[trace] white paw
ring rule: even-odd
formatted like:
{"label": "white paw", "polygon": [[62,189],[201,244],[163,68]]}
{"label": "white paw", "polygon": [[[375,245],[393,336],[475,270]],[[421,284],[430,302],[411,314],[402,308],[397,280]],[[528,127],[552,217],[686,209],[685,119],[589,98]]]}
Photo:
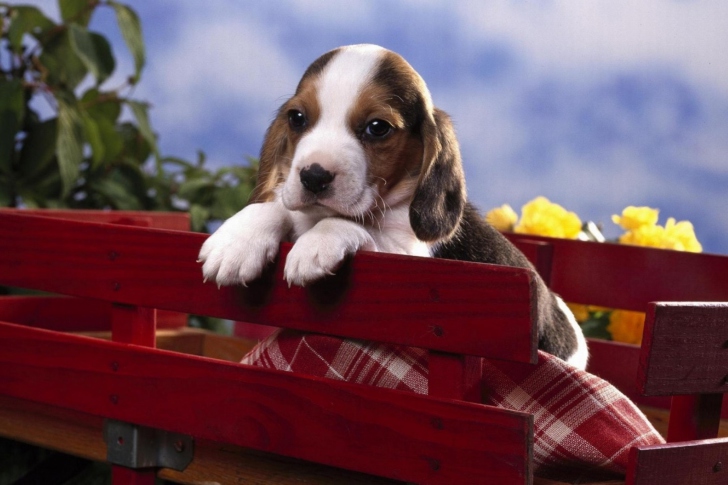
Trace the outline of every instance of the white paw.
{"label": "white paw", "polygon": [[375,250],[373,239],[362,227],[351,222],[335,218],[327,218],[318,223],[298,239],[287,256],[284,272],[284,277],[288,284],[302,286],[332,274],[337,270],[347,256],[354,253],[361,248]]}
{"label": "white paw", "polygon": [[284,272],[284,277],[288,284],[302,286],[322,278],[327,275],[332,275],[347,256],[346,247],[340,246],[315,235],[310,236],[306,232],[293,246],[287,257]]}
{"label": "white paw", "polygon": [[213,234],[204,243],[199,254],[199,260],[204,263],[202,269],[205,280],[215,281],[218,286],[223,286],[240,284],[244,285],[259,277],[267,264],[275,259],[282,238],[288,230],[284,221],[275,217],[276,213],[263,206],[268,204],[254,204],[247,207],[229,219]]}

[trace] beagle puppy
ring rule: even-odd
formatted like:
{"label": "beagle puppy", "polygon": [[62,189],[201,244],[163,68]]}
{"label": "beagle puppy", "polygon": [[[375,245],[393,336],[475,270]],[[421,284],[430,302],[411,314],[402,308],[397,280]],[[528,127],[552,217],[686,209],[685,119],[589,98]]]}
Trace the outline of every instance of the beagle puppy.
{"label": "beagle puppy", "polygon": [[[302,286],[333,273],[347,256],[362,250],[471,261],[531,268],[530,262],[468,203],[458,142],[448,115],[434,106],[424,80],[401,56],[376,45],[354,45],[337,48],[319,57],[307,68],[294,93],[280,108],[266,134],[260,156],[258,180],[249,205],[228,220],[203,244],[199,255],[205,280],[214,280],[219,285],[244,285],[260,276],[265,266],[276,257],[281,240],[295,242],[285,262],[284,275],[289,284]],[[588,350],[582,332],[567,306],[537,277],[539,348],[584,369]]]}

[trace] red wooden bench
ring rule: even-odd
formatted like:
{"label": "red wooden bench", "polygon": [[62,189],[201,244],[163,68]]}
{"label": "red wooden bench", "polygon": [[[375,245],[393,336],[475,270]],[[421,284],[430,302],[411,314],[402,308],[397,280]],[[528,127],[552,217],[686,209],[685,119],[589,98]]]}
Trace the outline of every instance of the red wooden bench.
{"label": "red wooden bench", "polygon": [[[205,235],[150,228],[158,224],[153,214],[103,213],[104,223],[80,222],[0,210],[0,284],[69,295],[74,299],[13,297],[0,305],[0,410],[0,435],[114,464],[115,483],[150,483],[155,475],[181,482],[260,483],[389,483],[393,480],[421,483],[532,483],[533,416],[475,404],[476,360],[479,356],[534,363],[536,337],[531,319],[531,274],[523,270],[468,263],[360,253],[333,278],[307,288],[288,288],[283,281],[281,263],[249,288],[221,288],[203,283],[196,255]],[[517,242],[555,289],[569,301],[643,310],[650,301],[728,301],[728,258],[551,239],[517,237]],[[222,359],[238,361],[252,343],[179,328],[180,313],[200,314],[340,336],[397,343],[430,349],[430,397],[238,365]],[[629,396],[639,397],[635,382],[640,348],[592,341],[592,372],[608,377]],[[628,482],[644,484],[645,463],[661,463],[665,455],[652,450],[636,450]],[[700,441],[678,446],[691,470],[690,453],[711,457],[725,446],[725,440]],[[715,434],[716,398],[694,399],[690,412],[713,424],[699,427]],[[694,483],[725,483],[707,480],[726,475],[714,461],[709,470],[695,466]],[[109,330],[111,342],[70,332]],[[153,441],[154,445],[132,454],[129,445]],[[717,393],[716,388],[692,388],[690,393]],[[716,319],[725,318],[726,309],[718,306]],[[75,219],[98,216],[73,213]],[[665,356],[655,345],[652,354]]]}

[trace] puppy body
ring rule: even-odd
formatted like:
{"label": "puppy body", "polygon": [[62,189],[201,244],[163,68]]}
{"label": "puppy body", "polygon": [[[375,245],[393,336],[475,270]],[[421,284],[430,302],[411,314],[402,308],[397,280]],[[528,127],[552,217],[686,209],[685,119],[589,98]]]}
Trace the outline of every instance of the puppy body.
{"label": "puppy body", "polygon": [[[307,69],[294,94],[279,110],[267,132],[261,153],[258,183],[250,205],[228,220],[204,244],[200,253],[204,276],[222,285],[244,284],[258,277],[267,263],[276,257],[280,241],[294,241],[283,274],[289,284],[304,285],[334,272],[348,254],[363,250],[464,260],[532,268],[526,258],[493,228],[487,225],[467,200],[459,147],[448,115],[434,107],[424,81],[401,56],[377,46],[359,45],[339,48],[320,57]],[[565,304],[537,277],[539,347],[584,369],[586,363],[586,344],[579,328]]]}

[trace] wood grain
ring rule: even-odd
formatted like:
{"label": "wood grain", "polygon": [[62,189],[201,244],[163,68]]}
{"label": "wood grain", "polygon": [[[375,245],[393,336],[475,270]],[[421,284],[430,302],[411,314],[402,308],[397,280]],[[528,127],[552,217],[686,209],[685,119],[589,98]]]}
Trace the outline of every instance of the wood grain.
{"label": "wood grain", "polygon": [[642,393],[646,395],[669,395],[728,392],[728,317],[728,303],[658,303],[650,305],[645,324],[643,343],[638,376]]}
{"label": "wood grain", "polygon": [[515,243],[522,241],[537,241],[546,242],[552,247],[550,287],[567,301],[586,304],[640,311],[645,311],[647,303],[655,301],[728,301],[728,256],[692,253],[624,245],[605,243],[596,243],[509,233],[505,236]]}
{"label": "wood grain", "polygon": [[185,212],[168,212],[101,210],[81,210],[75,209],[71,210],[57,209],[25,209],[21,210],[4,208],[0,208],[0,212],[25,215],[30,215],[68,220],[128,225],[144,227],[153,227],[161,229],[184,231],[190,231],[190,215]]}
{"label": "wood grain", "polygon": [[713,438],[718,437],[721,409],[723,398],[723,394],[697,394],[695,395],[685,395],[673,396],[671,404],[667,438],[668,442],[686,441]]}
{"label": "wood grain", "polygon": [[[112,304],[106,301],[67,297],[51,296],[24,296],[0,296],[0,320],[12,322],[52,330],[72,332],[104,331],[111,329]],[[187,314],[161,310],[157,314],[157,327],[161,329],[181,328],[187,326]]]}
{"label": "wood grain", "polygon": [[[180,484],[199,485],[213,483],[224,485],[258,485],[274,483],[278,485],[299,485],[303,483],[313,485],[357,484],[366,485],[394,485],[404,483],[391,480],[252,450],[232,445],[197,439],[195,443],[195,453],[192,463],[182,472],[163,468],[158,471],[157,476]],[[103,418],[31,402],[0,396],[0,435],[19,441],[95,461],[106,461],[106,446],[103,436]]]}
{"label": "wood grain", "polygon": [[405,481],[450,484],[471,476],[475,482],[490,480],[500,483],[526,483],[529,474],[527,444],[532,441],[533,416],[486,406],[291,374],[105,341],[2,323],[0,329],[0,387],[5,395],[148,426],[189,434],[201,439],[224,442]]}
{"label": "wood grain", "polygon": [[714,439],[646,447],[633,447],[630,454],[630,462],[626,481],[626,485],[725,485],[728,481],[728,438]]}
{"label": "wood grain", "polygon": [[340,269],[336,275],[306,288],[289,287],[282,279],[283,261],[291,245],[284,245],[276,264],[259,280],[247,287],[230,287],[219,289],[212,283],[204,284],[196,257],[205,236],[197,234],[31,217],[2,212],[0,216],[0,284],[30,288],[133,305],[206,315],[348,337],[389,342],[450,352],[531,362],[536,360],[535,330],[530,299],[533,274],[527,270],[470,263],[372,253],[360,253]]}
{"label": "wood grain", "polygon": [[91,460],[100,461],[106,461],[106,446],[103,436],[103,418],[98,416],[45,405],[30,401],[16,399],[0,394],[0,435],[17,441],[21,441],[48,449],[70,454]]}

